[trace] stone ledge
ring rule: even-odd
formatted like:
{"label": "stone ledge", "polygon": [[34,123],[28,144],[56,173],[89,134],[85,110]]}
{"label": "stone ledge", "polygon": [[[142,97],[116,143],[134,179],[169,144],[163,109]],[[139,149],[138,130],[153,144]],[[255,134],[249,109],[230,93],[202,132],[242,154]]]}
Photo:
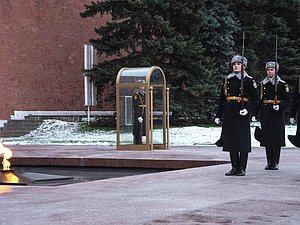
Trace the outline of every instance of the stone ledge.
{"label": "stone ledge", "polygon": [[[14,111],[14,114],[10,116],[12,120],[24,120],[26,116],[87,116],[87,112],[85,111]],[[114,111],[90,111],[90,115],[93,116],[107,116],[105,115],[111,116],[116,112]]]}
{"label": "stone ledge", "polygon": [[53,158],[39,157],[35,158],[19,157],[15,157],[10,160],[12,165],[17,166],[65,166],[88,167],[103,167],[126,168],[142,168],[165,169],[182,169],[198,167],[202,167],[222,164],[229,163],[228,161],[204,160],[167,160],[159,159],[161,160],[149,159],[122,159],[114,158],[116,159],[100,158]]}

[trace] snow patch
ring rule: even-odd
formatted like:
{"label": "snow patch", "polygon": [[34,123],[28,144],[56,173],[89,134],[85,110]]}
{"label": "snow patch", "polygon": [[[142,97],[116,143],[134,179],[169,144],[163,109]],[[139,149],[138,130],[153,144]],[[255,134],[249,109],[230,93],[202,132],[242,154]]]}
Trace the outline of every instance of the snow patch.
{"label": "snow patch", "polygon": [[[37,129],[22,137],[8,138],[3,138],[3,143],[7,145],[55,145],[59,144],[64,145],[109,145],[113,146],[116,145],[116,131],[103,129],[104,130],[88,131],[84,132],[79,130],[80,124],[76,122],[67,122],[56,120],[45,120]],[[213,145],[219,139],[221,132],[221,127],[209,127],[190,126],[186,127],[182,127],[170,128],[170,146],[206,146]],[[260,147],[259,142],[254,139],[254,129],[256,124],[252,124],[251,129],[251,135],[252,133],[251,141],[253,147]],[[295,135],[297,126],[288,125],[286,128],[286,135]],[[154,140],[158,137],[162,137],[162,130],[154,130]],[[294,147],[287,138],[286,139],[286,147]],[[125,135],[128,139],[128,143],[132,142],[132,134]]]}

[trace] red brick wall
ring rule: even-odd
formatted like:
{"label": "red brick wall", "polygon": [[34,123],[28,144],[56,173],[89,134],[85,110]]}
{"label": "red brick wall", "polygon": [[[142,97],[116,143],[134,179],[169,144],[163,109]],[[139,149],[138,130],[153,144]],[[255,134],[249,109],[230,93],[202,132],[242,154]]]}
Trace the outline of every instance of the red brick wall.
{"label": "red brick wall", "polygon": [[82,0],[78,1],[70,0],[0,0],[0,108],[0,119],[8,119],[14,110],[59,110],[63,111],[70,110],[84,110],[84,95],[82,70],[83,66],[83,45],[88,43],[89,38],[95,37],[94,28],[104,23],[100,17],[88,18],[84,19],[78,15],[85,10],[84,4],[89,4],[92,0]]}

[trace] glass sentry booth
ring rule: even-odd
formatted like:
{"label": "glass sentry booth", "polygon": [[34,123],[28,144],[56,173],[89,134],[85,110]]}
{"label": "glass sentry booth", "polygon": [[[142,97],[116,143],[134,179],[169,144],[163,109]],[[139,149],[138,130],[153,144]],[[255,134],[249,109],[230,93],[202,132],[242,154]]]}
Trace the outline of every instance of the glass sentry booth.
{"label": "glass sentry booth", "polygon": [[165,149],[169,149],[169,90],[166,86],[165,76],[161,68],[156,66],[151,67],[133,68],[122,68],[118,73],[116,81],[116,105],[117,121],[116,125],[117,133],[117,150],[142,150]]}

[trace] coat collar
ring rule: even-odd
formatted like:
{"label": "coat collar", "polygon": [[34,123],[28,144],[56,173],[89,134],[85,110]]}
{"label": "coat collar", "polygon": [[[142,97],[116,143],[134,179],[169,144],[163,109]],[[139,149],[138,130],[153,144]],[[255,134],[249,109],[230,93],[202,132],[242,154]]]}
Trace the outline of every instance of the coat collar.
{"label": "coat collar", "polygon": [[[271,78],[267,76],[268,77],[264,77],[266,78],[262,81],[264,85],[269,82],[273,85],[275,85],[275,76],[271,77]],[[282,81],[280,77],[277,75],[277,85],[278,83],[278,82]]]}
{"label": "coat collar", "polygon": [[[241,79],[241,73],[233,73],[235,72],[232,73],[228,75],[228,79],[232,78],[236,76],[240,81]],[[249,76],[245,70],[244,72],[244,78],[246,77],[250,77]]]}

